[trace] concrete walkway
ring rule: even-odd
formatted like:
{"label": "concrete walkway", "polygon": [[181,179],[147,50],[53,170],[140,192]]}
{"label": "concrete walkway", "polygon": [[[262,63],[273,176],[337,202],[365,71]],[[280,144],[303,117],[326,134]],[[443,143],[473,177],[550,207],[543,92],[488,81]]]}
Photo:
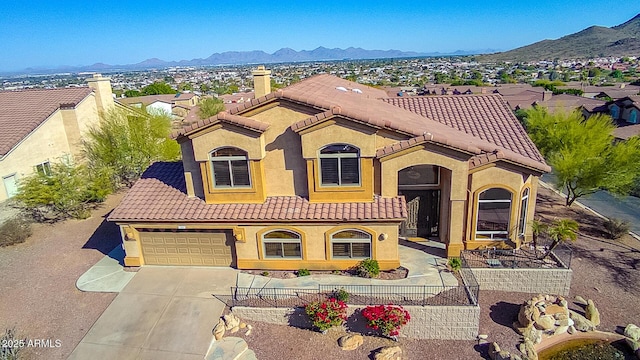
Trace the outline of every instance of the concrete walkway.
{"label": "concrete walkway", "polygon": [[359,285],[389,285],[448,286],[457,286],[458,282],[452,273],[440,271],[446,268],[447,259],[423,251],[431,248],[435,250],[445,247],[443,244],[430,241],[425,243],[404,243],[412,246],[399,245],[400,264],[409,270],[408,277],[403,279],[391,280],[370,279],[337,275],[315,275],[299,277],[288,279],[278,279],[257,275],[253,275],[241,272],[238,273],[237,286],[247,288],[316,288],[320,285],[334,285],[338,286]]}
{"label": "concrete walkway", "polygon": [[229,295],[230,287],[235,285],[237,271],[229,268],[170,267],[148,266],[141,268],[119,294],[96,322],[74,350],[69,359],[198,359],[202,360],[208,352],[212,337],[212,328],[217,322],[225,307],[224,303],[217,299],[214,295]]}
{"label": "concrete walkway", "polygon": [[99,261],[82,275],[79,278],[76,282],[76,286],[79,290],[87,292],[121,292],[129,282],[134,278],[135,272],[129,272],[124,270],[124,264],[123,260],[125,255],[121,245],[117,245],[109,254]]}

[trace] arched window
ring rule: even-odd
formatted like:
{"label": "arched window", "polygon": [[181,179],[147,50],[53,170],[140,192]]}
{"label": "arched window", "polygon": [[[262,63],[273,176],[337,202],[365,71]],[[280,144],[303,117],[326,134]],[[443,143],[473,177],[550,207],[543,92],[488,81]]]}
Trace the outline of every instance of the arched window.
{"label": "arched window", "polygon": [[264,254],[265,258],[281,258],[302,259],[302,248],[301,235],[295,232],[287,230],[275,230],[262,235],[262,239]]}
{"label": "arched window", "polygon": [[617,120],[619,116],[619,108],[617,105],[613,104],[610,108],[610,116],[615,120]]}
{"label": "arched window", "polygon": [[478,202],[476,228],[476,239],[483,240],[504,240],[508,239],[510,220],[512,195],[510,191],[500,188],[490,188],[479,194]]}
{"label": "arched window", "polygon": [[248,158],[246,152],[236,148],[229,147],[216,150],[210,153],[211,164],[213,179],[213,184],[215,188],[245,188],[251,186]]}
{"label": "arched window", "polygon": [[637,119],[638,117],[638,111],[634,109],[633,108],[630,112],[629,119],[629,123],[635,124],[639,121]]}
{"label": "arched window", "polygon": [[353,229],[355,230],[342,230],[331,235],[331,240],[332,258],[362,259],[371,258],[371,244],[372,236],[366,232]]}
{"label": "arched window", "polygon": [[320,178],[322,186],[352,186],[360,184],[360,172],[359,149],[351,145],[345,144],[335,144],[324,147],[320,151],[319,157],[320,169]]}
{"label": "arched window", "polygon": [[526,228],[526,222],[528,210],[529,194],[529,188],[526,188],[523,192],[522,194],[520,210],[520,216],[518,226],[518,233],[520,236],[524,236]]}

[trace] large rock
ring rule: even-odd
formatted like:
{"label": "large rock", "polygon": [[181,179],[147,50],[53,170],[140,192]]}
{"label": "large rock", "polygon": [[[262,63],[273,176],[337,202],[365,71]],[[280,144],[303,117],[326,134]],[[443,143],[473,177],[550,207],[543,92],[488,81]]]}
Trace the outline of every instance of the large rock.
{"label": "large rock", "polygon": [[236,327],[239,327],[240,321],[240,319],[236,316],[234,314],[230,313],[230,314],[225,315],[222,317],[225,325],[225,330],[230,330]]}
{"label": "large rock", "polygon": [[346,350],[348,351],[357,349],[357,348],[363,344],[364,340],[363,336],[362,336],[358,334],[349,334],[351,335],[346,335],[341,337],[338,339],[338,343],[342,350]]}
{"label": "large rock", "polygon": [[561,306],[557,304],[550,304],[552,305],[548,305],[545,309],[545,313],[546,315],[565,314],[568,312],[567,308]]}
{"label": "large rock", "polygon": [[542,340],[542,331],[534,328],[535,327],[531,327],[527,329],[522,334],[525,341],[528,340],[534,344],[539,344]]}
{"label": "large rock", "polygon": [[585,316],[588,320],[592,322],[593,325],[597,327],[600,323],[600,315],[598,310],[595,306],[593,301],[590,298],[587,305],[585,309]]}
{"label": "large rock", "polygon": [[535,347],[534,343],[527,339],[525,339],[523,345],[524,343],[524,351],[522,351],[525,356],[526,359],[531,360],[538,360],[538,356]]}
{"label": "large rock", "polygon": [[640,327],[637,326],[633,324],[629,324],[624,330],[624,335],[627,337],[632,339],[636,341],[640,341]]}
{"label": "large rock", "polygon": [[588,303],[582,296],[578,295],[575,298],[575,302],[578,304],[583,306],[587,306],[588,304]]}
{"label": "large rock", "polygon": [[574,311],[570,311],[570,318],[574,321],[574,325],[575,329],[579,331],[586,332],[595,330],[595,326],[586,318],[578,313]]}
{"label": "large rock", "polygon": [[550,330],[554,328],[555,324],[555,318],[551,315],[543,315],[545,316],[540,316],[540,318],[536,321],[534,325],[537,329],[542,330]]}
{"label": "large rock", "polygon": [[226,329],[225,328],[225,324],[223,320],[221,318],[218,323],[213,329],[212,334],[213,332],[214,337],[216,340],[220,340],[224,335]]}
{"label": "large rock", "polygon": [[639,350],[640,348],[640,342],[629,338],[624,339],[626,340],[627,344],[631,347],[634,352]]}
{"label": "large rock", "polygon": [[398,346],[388,346],[380,348],[374,355],[374,360],[401,360],[402,353],[402,349]]}
{"label": "large rock", "polygon": [[518,321],[522,327],[528,327],[539,318],[540,314],[540,310],[535,306],[528,304],[530,302],[525,302],[521,307],[518,316]]}

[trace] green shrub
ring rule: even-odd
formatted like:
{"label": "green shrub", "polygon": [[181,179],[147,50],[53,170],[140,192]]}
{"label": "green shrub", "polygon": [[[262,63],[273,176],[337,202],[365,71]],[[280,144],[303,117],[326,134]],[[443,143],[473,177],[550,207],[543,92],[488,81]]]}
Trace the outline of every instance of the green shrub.
{"label": "green shrub", "polygon": [[371,259],[366,259],[359,262],[356,266],[356,275],[361,277],[370,278],[374,278],[378,276],[380,271],[379,265],[377,260]]}
{"label": "green shrub", "polygon": [[627,221],[612,218],[608,218],[608,219],[604,221],[603,225],[606,232],[608,236],[612,239],[618,239],[630,231],[630,225]]}
{"label": "green shrub", "polygon": [[452,271],[457,272],[460,270],[462,266],[462,262],[460,258],[454,257],[452,258],[450,258],[448,262],[448,265]]}
{"label": "green shrub", "polygon": [[333,294],[333,298],[345,302],[349,300],[350,294],[343,288],[338,289],[334,290]]}
{"label": "green shrub", "polygon": [[310,275],[310,271],[307,269],[299,269],[296,274],[299,277],[305,276],[309,276]]}
{"label": "green shrub", "polygon": [[16,244],[25,242],[27,238],[31,235],[31,223],[25,219],[21,217],[18,217],[7,220],[0,226],[0,247],[8,246]]}
{"label": "green shrub", "polygon": [[332,327],[343,325],[347,318],[347,305],[342,301],[332,298],[322,302],[315,302],[305,305],[305,311],[316,328],[321,331],[325,331]]}
{"label": "green shrub", "polygon": [[23,348],[25,339],[18,339],[16,336],[15,329],[5,329],[5,333],[0,336],[0,360],[16,360],[20,358],[19,352]]}

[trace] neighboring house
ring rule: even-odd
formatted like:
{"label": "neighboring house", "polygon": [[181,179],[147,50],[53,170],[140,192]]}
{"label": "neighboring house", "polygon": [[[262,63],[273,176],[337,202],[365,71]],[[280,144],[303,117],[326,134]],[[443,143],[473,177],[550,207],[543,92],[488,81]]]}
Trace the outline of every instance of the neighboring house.
{"label": "neighboring house", "polygon": [[119,102],[128,106],[140,108],[145,107],[148,112],[156,111],[160,113],[164,113],[169,115],[173,115],[179,118],[184,118],[190,109],[197,105],[200,99],[199,95],[192,93],[178,93],[176,94],[172,94],[150,95],[137,97],[121,98],[118,99]]}
{"label": "neighboring house", "polygon": [[607,112],[606,101],[597,99],[587,98],[581,96],[566,94],[552,95],[549,99],[542,101],[536,101],[533,105],[547,108],[552,113],[559,111],[570,112],[576,109],[580,110],[585,117],[588,117],[596,113],[600,113]]}
{"label": "neighboring house", "polygon": [[620,140],[625,140],[633,136],[640,135],[640,96],[628,96],[615,101],[608,102],[607,105],[609,113],[616,123],[617,127],[614,131],[614,136]]}
{"label": "neighboring house", "polygon": [[19,179],[36,171],[48,173],[52,162],[63,160],[71,160],[80,155],[81,138],[88,128],[97,124],[99,120],[99,111],[113,106],[114,102],[111,91],[110,81],[98,74],[88,80],[89,87],[54,89],[44,89],[0,92],[0,178],[0,202],[17,194]]}
{"label": "neighboring house", "polygon": [[383,270],[400,266],[398,244],[400,237],[429,239],[445,244],[448,256],[458,256],[461,250],[488,247],[516,247],[532,237],[528,223],[533,220],[539,176],[551,170],[500,95],[400,97],[388,98],[386,92],[328,75],[317,75],[275,92],[269,92],[269,71],[254,71],[256,98],[211,118],[199,121],[174,135],[182,150],[182,162],[153,164],[135,184],[108,218],[120,226],[128,267],[149,264],[230,266],[257,269],[345,269],[366,258],[376,259]]}

